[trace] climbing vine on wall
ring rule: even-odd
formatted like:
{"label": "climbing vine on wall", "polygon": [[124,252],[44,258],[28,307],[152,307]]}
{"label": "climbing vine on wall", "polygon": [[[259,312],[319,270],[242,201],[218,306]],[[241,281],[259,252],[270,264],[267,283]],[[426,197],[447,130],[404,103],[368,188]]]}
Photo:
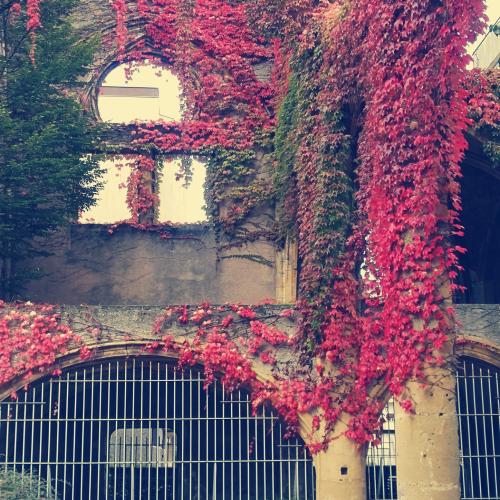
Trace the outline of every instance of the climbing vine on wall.
{"label": "climbing vine on wall", "polygon": [[55,363],[57,357],[65,353],[69,345],[75,340],[75,336],[69,327],[61,323],[59,314],[53,306],[28,303],[21,303],[13,306],[0,300],[0,385],[7,383],[18,377],[29,379],[34,373],[51,369]]}
{"label": "climbing vine on wall", "polygon": [[[161,66],[167,64],[180,80],[185,108],[182,120],[178,122],[160,121],[137,124],[134,141],[137,147],[147,146],[159,155],[186,154],[203,155],[208,161],[208,184],[212,187],[207,192],[210,215],[218,229],[231,231],[255,207],[269,199],[270,193],[256,181],[256,163],[249,162],[249,154],[255,154],[255,149],[263,145],[274,123],[272,108],[273,88],[269,79],[262,81],[257,77],[255,66],[270,60],[273,55],[273,46],[250,29],[244,6],[220,0],[199,0],[195,2],[162,1],[158,0],[139,2],[135,6],[120,0],[111,3],[117,14],[116,38],[122,59],[133,65],[139,64],[146,59]],[[127,15],[136,8],[144,23],[142,31],[148,36],[144,39],[134,40],[127,30]],[[241,179],[241,170],[245,170],[245,184],[239,183],[239,192],[223,189]],[[227,205],[223,210],[211,209],[217,205]],[[125,52],[126,45],[132,45],[133,49]],[[139,192],[136,197],[148,202]],[[133,211],[131,223],[138,215]],[[232,160],[224,162],[222,155]],[[234,200],[240,205],[235,207]]]}
{"label": "climbing vine on wall", "polygon": [[[485,27],[482,0],[453,0],[409,2],[405,0],[353,0],[330,3],[307,0],[232,2],[221,0],[138,0],[136,4],[112,0],[117,17],[116,40],[124,61],[140,61],[147,55],[170,65],[182,84],[186,106],[184,118],[179,123],[159,122],[138,125],[135,142],[163,154],[194,153],[209,157],[209,208],[220,223],[232,227],[262,201],[275,195],[281,222],[280,239],[297,238],[299,247],[301,296],[296,313],[299,333],[291,336],[259,320],[253,308],[237,305],[219,308],[222,319],[214,318],[214,308],[207,303],[193,310],[185,306],[167,309],[153,326],[158,338],[147,349],[177,349],[182,364],[202,363],[209,381],[220,374],[228,388],[250,387],[255,405],[270,402],[292,427],[297,426],[300,413],[314,413],[310,447],[315,452],[327,446],[341,417],[348,414],[348,436],[359,443],[370,441],[379,424],[380,402],[372,398],[374,388],[383,383],[408,411],[413,405],[402,393],[409,379],[425,380],[426,367],[445,364],[443,347],[453,338],[453,311],[449,304],[457,271],[457,254],[464,250],[452,244],[452,235],[460,235],[459,165],[466,148],[465,130],[472,125],[479,134],[497,134],[498,114],[497,76],[467,73],[466,45]],[[306,355],[297,371],[275,376],[274,382],[259,382],[253,367],[254,359],[272,367],[277,363],[276,350],[285,345]],[[139,158],[129,185],[129,203],[138,221],[154,204],[154,194],[142,189],[144,176],[154,168],[149,158]],[[256,181],[255,153],[274,143],[275,186]],[[126,22],[132,7],[143,19],[147,42],[130,40]],[[173,323],[195,327],[195,336],[176,344],[167,329]],[[254,65],[275,60],[275,74],[268,82],[257,79]],[[251,24],[264,31],[257,36]]]}

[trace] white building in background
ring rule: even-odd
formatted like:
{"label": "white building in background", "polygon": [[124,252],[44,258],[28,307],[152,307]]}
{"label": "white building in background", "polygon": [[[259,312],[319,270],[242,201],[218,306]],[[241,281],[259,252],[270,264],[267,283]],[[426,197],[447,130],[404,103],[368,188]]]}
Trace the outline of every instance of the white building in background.
{"label": "white building in background", "polygon": [[485,69],[499,67],[500,63],[500,17],[490,26],[488,31],[483,38],[472,54],[474,67]]}

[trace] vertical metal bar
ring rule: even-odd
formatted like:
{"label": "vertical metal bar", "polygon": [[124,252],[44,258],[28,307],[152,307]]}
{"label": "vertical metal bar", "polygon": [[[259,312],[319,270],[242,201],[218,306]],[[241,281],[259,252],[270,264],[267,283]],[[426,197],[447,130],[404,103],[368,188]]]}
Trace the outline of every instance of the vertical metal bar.
{"label": "vertical metal bar", "polygon": [[264,405],[262,408],[262,430],[263,452],[263,463],[262,461],[263,469],[263,480],[262,484],[263,490],[263,494],[264,498],[267,498],[267,458],[266,441],[267,443],[266,434],[266,409]]}
{"label": "vertical metal bar", "polygon": [[[492,395],[493,395],[493,391],[491,381],[493,375],[490,369],[488,369],[488,388],[490,415],[491,438],[492,448],[493,467],[494,475],[494,488],[495,486],[494,498],[498,498],[499,496],[498,486],[499,482],[497,475],[497,468],[496,464],[497,456],[495,434],[500,428],[500,414],[497,424],[496,431],[494,424],[494,407]],[[500,403],[498,389],[497,385],[497,389],[496,398],[497,404]],[[495,372],[496,379],[498,379],[498,374],[499,373]]]}
{"label": "vertical metal bar", "polygon": [[[177,370],[173,369],[173,405],[174,413],[173,420],[174,434],[176,437],[176,443],[178,442],[180,447],[183,445],[182,438],[179,441],[177,438],[177,403],[178,403],[176,395],[177,391]],[[173,462],[173,499],[176,499],[176,487],[177,465],[177,456]]]}
{"label": "vertical metal bar", "polygon": [[289,500],[292,500],[292,477],[291,470],[290,455],[291,455],[289,443],[287,443],[287,449],[286,447],[287,453],[287,457],[286,455],[287,463],[287,475],[288,473],[287,481],[289,496]]}
{"label": "vertical metal bar", "polygon": [[[141,360],[140,388],[139,401],[139,408],[140,414],[139,418],[140,432],[138,436],[133,430],[134,439],[134,443],[138,443],[136,453],[135,460],[132,458],[133,468],[132,476],[134,483],[132,490],[134,491],[132,498],[135,498],[135,490],[136,462],[138,463],[139,473],[139,500],[141,499],[141,497],[143,474],[143,439],[142,435],[143,431],[143,424],[144,402],[142,398],[144,391],[144,384],[143,361]],[[133,407],[134,414],[132,417],[132,425],[135,426],[135,392],[134,390]],[[133,359],[134,369],[134,381],[133,386],[135,389],[135,385],[136,358]],[[139,452],[141,454],[137,456]]]}
{"label": "vertical metal bar", "polygon": [[212,488],[212,494],[214,498],[217,498],[217,467],[219,460],[219,456],[217,452],[217,443],[218,445],[217,436],[217,393],[221,391],[216,390],[220,384],[216,381],[213,385],[214,397],[214,478]]}
{"label": "vertical metal bar", "polygon": [[[390,461],[390,482],[389,480],[390,488],[390,500],[396,500],[396,495],[394,489],[392,477],[392,471],[393,463],[395,467],[396,459],[397,448],[396,437],[396,431],[395,426],[396,424],[394,416],[395,412],[394,405],[395,403],[393,398],[391,398],[388,403],[389,407],[389,410],[387,414],[387,423],[388,429],[393,432],[388,435],[389,440],[389,448],[391,456]],[[392,450],[395,450],[393,455]]]}
{"label": "vertical metal bar", "polygon": [[23,419],[22,442],[22,449],[21,454],[23,466],[21,470],[21,480],[23,480],[25,471],[26,453],[26,422],[28,405],[26,404],[28,395],[27,396],[27,392],[24,392],[24,396],[23,415]]}
{"label": "vertical metal bar", "polygon": [[[471,447],[470,417],[469,400],[468,394],[467,379],[466,367],[465,362],[463,366],[464,370],[464,384],[465,400],[467,419],[466,417],[467,429],[467,435],[469,455],[471,455],[472,448]],[[468,455],[467,460],[469,461],[470,479],[471,493],[473,497],[475,495],[473,478],[472,465],[472,459]],[[464,461],[466,460],[465,453],[464,456]]]}
{"label": "vertical metal bar", "polygon": [[52,418],[53,403],[52,396],[53,387],[52,378],[49,381],[49,396],[48,419],[48,423],[49,429],[48,429],[47,452],[47,481],[45,494],[48,496],[50,493],[50,489],[52,486],[50,478],[51,454],[51,448],[52,442],[51,438]]}
{"label": "vertical metal bar", "polygon": [[[461,402],[463,397],[462,394],[460,368],[458,368],[455,375],[456,379],[457,397],[457,414],[459,429],[459,444],[461,465],[460,470],[461,480],[462,494],[465,494],[465,475],[464,452],[464,447],[463,442],[464,438],[464,434],[462,426],[462,419]],[[464,362],[461,361],[462,368],[465,369],[463,366]]]}
{"label": "vertical metal bar", "polygon": [[193,429],[192,425],[193,419],[193,380],[192,371],[190,368],[189,375],[189,391],[190,395],[189,400],[189,436],[189,499],[191,500],[193,499],[192,492],[192,488],[193,476],[192,472],[193,452],[193,448],[194,444],[193,439]]}
{"label": "vertical metal bar", "polygon": [[86,419],[85,415],[86,403],[86,388],[87,384],[86,379],[86,367],[83,370],[83,383],[82,381],[83,389],[82,417],[82,424],[81,443],[80,466],[80,500],[83,495],[84,473],[85,463],[84,457],[85,449],[85,441],[84,437],[85,433],[85,425]]}
{"label": "vertical metal bar", "polygon": [[275,442],[274,438],[275,432],[275,422],[271,420],[271,461],[272,467],[271,471],[272,491],[272,500],[275,500],[275,446]]}
{"label": "vertical metal bar", "polygon": [[483,368],[479,365],[479,380],[481,399],[482,416],[483,426],[484,453],[484,464],[485,468],[486,476],[487,497],[490,498],[490,484],[489,475],[488,458],[487,460],[488,452],[488,447],[486,429],[486,412],[484,396],[484,392],[483,379],[484,377],[483,372]]}
{"label": "vertical metal bar", "polygon": [[[33,479],[33,473],[34,451],[34,442],[35,430],[36,414],[35,416],[36,408],[36,404],[35,406],[36,399],[37,387],[35,386],[31,389],[32,397],[32,403],[31,416],[32,418],[30,424],[31,433],[30,456],[30,478]],[[37,459],[40,460],[40,458]]]}
{"label": "vertical metal bar", "polygon": [[234,391],[232,391],[230,395],[230,417],[228,425],[229,425],[231,430],[230,435],[230,481],[231,495],[230,499],[233,500],[234,494],[233,496],[236,481],[234,481],[234,469],[233,471],[234,463],[234,431],[233,427],[234,417],[233,412],[234,402]]}
{"label": "vertical metal bar", "polygon": [[[497,413],[498,411],[497,420],[497,425],[496,429],[498,430],[500,427],[500,413],[499,409],[500,403],[499,370],[495,370],[495,377],[496,393]],[[493,449],[493,453],[495,464],[495,476],[496,480],[495,483],[495,487],[496,497],[498,498],[500,497],[498,489],[499,485],[499,482],[496,477],[497,472],[496,462],[498,455],[497,456],[498,451],[497,451],[495,443],[497,443],[493,437],[494,448]],[[492,415],[492,436],[494,436],[493,417]],[[492,407],[493,409],[493,404]]]}
{"label": "vertical metal bar", "polygon": [[18,460],[17,461],[17,457],[18,451],[17,453],[18,446],[17,442],[18,438],[19,413],[19,409],[20,405],[19,406],[18,401],[16,401],[15,408],[15,415],[13,424],[14,426],[14,433],[13,454],[13,464],[16,464]]}
{"label": "vertical metal bar", "polygon": [[[126,464],[127,452],[126,445],[125,421],[123,421],[123,453],[121,457],[122,463],[122,469],[123,473],[122,480],[122,497],[125,497],[126,487]],[[123,371],[124,373],[124,377],[123,381],[124,387],[124,414],[125,417],[127,414],[127,391],[128,366],[128,362],[125,358]],[[130,467],[131,477],[133,473],[132,463],[131,462]],[[131,456],[132,458],[133,450],[133,443],[132,441]],[[132,395],[132,407],[134,403],[134,399]],[[132,479],[130,481],[132,484]],[[133,459],[130,460],[133,462]]]}
{"label": "vertical metal bar", "polygon": [[69,411],[70,385],[70,375],[69,370],[66,374],[66,393],[65,398],[66,402],[65,407],[65,428],[64,451],[63,479],[63,500],[67,499],[66,498],[67,486],[67,478],[68,456],[67,458],[68,451],[69,429],[70,422]]}
{"label": "vertical metal bar", "polygon": [[89,421],[90,431],[90,436],[89,449],[90,453],[89,460],[89,467],[88,472],[89,476],[88,483],[88,488],[89,500],[92,500],[92,485],[93,487],[92,478],[92,472],[94,464],[93,455],[94,442],[93,439],[94,415],[94,399],[95,377],[95,365],[92,365],[91,376],[91,392],[90,396],[91,400],[90,405],[90,417]]}
{"label": "vertical metal bar", "polygon": [[256,414],[254,420],[254,424],[255,440],[254,444],[255,452],[255,486],[256,498],[259,498],[259,462],[259,453],[258,424],[257,426],[258,418],[258,414]]}
{"label": "vertical metal bar", "polygon": [[[6,445],[5,458],[4,463],[5,461],[5,467],[7,467],[7,464],[9,460],[10,448],[10,444],[9,446],[10,441],[9,439],[10,429],[10,425],[11,421],[10,417],[11,413],[11,404],[9,399],[7,402],[6,418],[5,422],[6,430],[5,434],[6,438]],[[43,433],[40,433],[40,439],[42,434]],[[40,451],[41,449],[41,444],[40,446]],[[40,494],[40,491],[37,493]]]}
{"label": "vertical metal bar", "polygon": [[[41,384],[40,393],[40,404],[37,409],[39,412],[39,419],[36,428],[35,426],[35,422],[33,422],[33,431],[35,435],[35,429],[38,428],[38,435],[37,439],[38,443],[38,456],[37,454],[38,468],[37,470],[38,474],[38,485],[37,492],[40,497],[42,493],[41,488],[41,469],[42,457],[41,453],[42,447],[42,436],[44,433],[43,426],[45,403],[45,384]],[[36,444],[33,446],[36,447]]]}
{"label": "vertical metal bar", "polygon": [[474,414],[473,420],[474,424],[476,440],[476,456],[475,458],[477,463],[479,475],[478,476],[479,496],[483,497],[481,480],[482,476],[481,465],[481,461],[479,455],[480,449],[479,445],[478,420],[477,404],[476,389],[477,382],[475,372],[476,372],[474,363],[471,363],[472,377],[473,402]]}
{"label": "vertical metal bar", "polygon": [[213,500],[215,500],[217,496],[216,483],[217,485],[217,466],[218,460],[217,437],[217,399],[218,392],[217,387],[218,383],[216,380],[213,385],[214,385],[214,445],[214,452],[213,487],[212,486],[213,492]]}
{"label": "vertical metal bar", "polygon": [[224,384],[220,384],[222,385],[222,391],[221,395],[222,399],[221,407],[222,411],[222,426],[221,424],[222,434],[221,438],[222,444],[222,500],[225,500],[225,492],[226,488],[225,479],[225,465],[226,461],[225,450],[225,438],[226,430],[225,411],[226,403],[224,402],[226,397],[226,390]]}
{"label": "vertical metal bar", "polygon": [[[75,479],[76,471],[75,473],[76,453],[76,440],[77,412],[77,408],[78,386],[78,376],[79,372],[77,371],[75,372],[74,393],[74,398],[73,421],[73,435],[72,458],[72,469],[71,473],[72,477],[71,481],[72,481],[71,487],[72,495],[72,500],[74,500],[75,496],[76,487],[75,486]],[[42,386],[42,392],[44,387]]]}
{"label": "vertical metal bar", "polygon": [[[309,500],[308,471],[308,462],[306,450],[304,446],[302,446],[303,470],[304,469],[303,473],[304,485],[305,496],[305,500]],[[274,500],[274,493],[273,495],[273,500]]]}
{"label": "vertical metal bar", "polygon": [[[11,419],[10,417],[11,413],[10,402],[10,398],[7,402],[7,415],[5,419],[5,427],[7,428],[5,434],[5,466],[6,468],[9,461],[10,451],[10,439],[9,439]],[[38,466],[38,477],[40,477],[40,466]],[[38,488],[38,495],[40,495],[40,482]],[[42,438],[42,434],[40,431],[40,439]],[[40,445],[40,450],[42,449],[42,445]]]}
{"label": "vertical metal bar", "polygon": [[132,484],[131,488],[132,494],[132,500],[136,497],[136,470],[139,469],[139,500],[140,500],[141,494],[143,465],[143,458],[142,454],[143,450],[142,445],[143,419],[143,413],[144,403],[142,399],[143,391],[143,383],[144,379],[143,372],[143,363],[141,359],[141,371],[139,385],[139,414],[140,435],[135,432],[135,416],[136,393],[135,388],[137,380],[136,375],[136,358],[133,358],[133,390],[134,392],[132,409],[133,407],[132,423],[133,429],[132,433],[134,446],[133,447],[134,455],[132,459],[131,474],[131,478]]}
{"label": "vertical metal bar", "polygon": [[[157,434],[158,436],[161,429],[160,424],[160,364],[157,360],[156,373],[156,414],[155,416],[156,420],[156,424]],[[159,456],[160,450],[159,444],[157,441],[156,466],[156,476],[155,480],[156,490],[156,500],[159,500],[159,481],[160,463],[163,463],[166,459],[165,453],[161,461]],[[166,451],[167,449],[167,430],[165,426],[163,441],[163,445]]]}
{"label": "vertical metal bar", "polygon": [[250,436],[250,404],[249,397],[250,396],[246,395],[247,404],[246,409],[247,436],[248,443],[247,444],[247,500],[250,500],[251,483],[250,478],[250,460],[251,456],[250,447],[252,443]]}
{"label": "vertical metal bar", "polygon": [[280,428],[279,437],[279,445],[278,443],[279,451],[280,473],[280,500],[282,499],[284,494],[283,489],[283,466],[284,466],[282,457],[283,443],[283,438],[282,425],[280,421],[279,424],[279,430]]}
{"label": "vertical metal bar", "polygon": [[300,500],[300,492],[299,475],[299,471],[298,462],[299,464],[298,457],[298,448],[299,444],[297,439],[295,439],[295,481],[296,489],[295,498],[296,500]]}
{"label": "vertical metal bar", "polygon": [[[198,383],[197,387],[198,397],[197,418],[198,430],[198,444],[197,467],[198,475],[197,484],[198,500],[201,500],[201,417],[202,413],[201,406],[202,386],[201,371],[198,371]],[[208,450],[205,451],[208,457]]]}
{"label": "vertical metal bar", "polygon": [[56,383],[57,383],[57,402],[56,425],[56,436],[55,459],[55,481],[54,490],[56,499],[58,495],[58,474],[60,465],[59,464],[59,441],[61,421],[60,416],[61,391],[61,383],[59,378]]}
{"label": "vertical metal bar", "polygon": [[182,448],[181,463],[180,486],[180,496],[181,500],[184,500],[184,483],[185,471],[184,467],[185,463],[185,445],[186,441],[185,436],[185,406],[186,402],[185,393],[185,372],[184,368],[181,372],[181,436]]}
{"label": "vertical metal bar", "polygon": [[[103,381],[103,363],[99,363],[99,399],[97,420],[98,430],[98,436],[97,459],[97,498],[101,498],[100,492],[101,478],[101,464],[102,460],[101,451],[101,429],[104,424],[102,420],[102,403]],[[109,411],[106,415],[106,421],[110,422],[109,421]]]}
{"label": "vertical metal bar", "polygon": [[238,449],[239,451],[238,456],[239,460],[238,461],[238,467],[239,489],[239,500],[242,500],[242,461],[243,459],[242,448],[244,444],[242,441],[242,421],[241,410],[243,405],[242,400],[241,390],[238,390]]}
{"label": "vertical metal bar", "polygon": [[[169,374],[168,365],[165,363],[165,431],[168,432],[168,394]],[[177,443],[177,437],[175,433],[175,419],[174,421],[174,438],[172,454],[172,470],[175,475],[175,461],[177,457],[175,455]],[[167,461],[165,464],[164,489],[165,487],[165,500],[167,500],[167,478],[168,474],[167,465]],[[168,461],[169,451],[167,447],[167,459]],[[168,441],[167,442],[167,446],[169,446]],[[172,493],[172,498],[174,498],[173,495]]]}
{"label": "vertical metal bar", "polygon": [[[114,432],[116,432],[117,440],[119,435],[118,433],[119,427],[118,423],[119,393],[119,376],[120,366],[118,360],[116,363],[116,368],[115,401],[115,428]],[[118,453],[120,453],[120,448],[119,443],[115,442],[114,445],[114,457],[113,480],[113,494],[112,498],[116,498],[117,490],[117,475],[119,463],[118,460]]]}
{"label": "vertical metal bar", "polygon": [[372,464],[371,451],[371,447],[369,444],[367,451],[367,462],[365,474],[366,476],[367,498],[369,500],[373,500],[372,496],[371,495],[371,474]]}
{"label": "vertical metal bar", "polygon": [[[110,430],[111,410],[110,406],[111,392],[111,362],[108,362],[107,389],[107,397],[106,430],[106,447],[105,454],[106,458],[105,473],[105,499],[108,500],[109,492],[109,480],[110,452],[111,439]],[[115,451],[115,461],[116,459],[116,449]]]}
{"label": "vertical metal bar", "polygon": [[[152,385],[153,387],[152,370],[152,361],[148,359],[149,381],[148,388],[149,402],[148,425],[148,431],[150,443],[147,449],[148,467],[148,495],[151,495],[151,463],[153,459],[153,445],[156,445],[155,448],[158,454],[158,437],[156,443],[153,443],[153,413],[152,409],[153,401],[153,392]],[[142,482],[141,484],[141,492],[142,490]],[[155,435],[158,436],[158,431]]]}
{"label": "vertical metal bar", "polygon": [[205,394],[206,399],[205,412],[205,431],[206,449],[205,472],[205,494],[208,499],[209,493],[209,476],[210,468],[209,464],[210,456],[209,440],[210,430],[209,408],[210,398],[210,393],[211,387],[207,387]]}
{"label": "vertical metal bar", "polygon": [[217,467],[218,463],[216,460],[214,463],[214,471],[212,488],[213,494],[213,498],[215,499],[217,495]]}

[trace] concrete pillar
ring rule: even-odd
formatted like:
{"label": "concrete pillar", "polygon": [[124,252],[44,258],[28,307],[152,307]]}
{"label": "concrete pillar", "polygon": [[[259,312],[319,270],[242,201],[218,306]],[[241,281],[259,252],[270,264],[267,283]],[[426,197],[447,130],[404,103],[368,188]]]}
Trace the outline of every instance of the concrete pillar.
{"label": "concrete pillar", "polygon": [[366,500],[365,471],[365,454],[354,442],[343,436],[330,443],[327,450],[318,454],[313,457],[313,461],[315,466],[316,476],[317,500]]}
{"label": "concrete pillar", "polygon": [[288,238],[283,249],[276,252],[276,263],[275,267],[276,271],[276,300],[278,304],[293,304],[297,299],[297,278],[298,256],[298,249],[297,242]]}
{"label": "concrete pillar", "polygon": [[458,426],[455,403],[455,378],[454,369],[450,366],[429,370],[429,386],[423,389],[420,384],[413,382],[407,384],[408,391],[414,401],[415,414],[406,413],[396,402],[395,410],[397,487],[399,500],[460,500]]}

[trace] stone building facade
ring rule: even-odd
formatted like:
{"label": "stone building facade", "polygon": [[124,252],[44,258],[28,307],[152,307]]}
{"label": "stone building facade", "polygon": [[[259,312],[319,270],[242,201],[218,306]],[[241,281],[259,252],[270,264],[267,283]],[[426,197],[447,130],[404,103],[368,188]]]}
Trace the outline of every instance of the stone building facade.
{"label": "stone building facade", "polygon": [[[459,322],[456,349],[458,374],[473,394],[457,394],[455,373],[437,371],[431,374],[438,382],[430,388],[412,387],[417,413],[408,415],[395,405],[387,417],[391,448],[373,455],[373,450],[361,449],[345,437],[334,441],[327,451],[311,457],[303,447],[301,436],[289,442],[280,428],[267,425],[276,418],[271,412],[251,416],[245,394],[226,396],[217,388],[206,394],[198,371],[180,375],[170,369],[170,354],[149,353],[143,349],[151,340],[151,324],[166,305],[208,303],[256,303],[267,297],[276,302],[270,314],[297,299],[297,245],[288,241],[284,249],[263,238],[235,246],[221,246],[211,224],[183,225],[170,229],[168,237],[124,225],[110,235],[107,224],[74,224],[51,239],[51,255],[33,263],[45,270],[45,276],[28,285],[27,296],[32,301],[64,304],[62,313],[78,326],[91,316],[108,332],[96,340],[97,356],[83,363],[75,351],[58,360],[63,374],[56,380],[36,379],[16,403],[8,397],[26,383],[19,381],[1,389],[0,427],[6,428],[0,450],[0,460],[39,474],[54,484],[59,498],[220,498],[349,500],[374,499],[428,500],[487,499],[500,498],[498,451],[500,422],[498,401],[484,404],[484,398],[498,398],[500,355],[500,174],[492,168],[475,138],[470,136],[470,148],[463,166],[464,224],[466,228],[463,282],[469,290],[457,306]],[[73,17],[83,39],[98,33],[105,41],[114,28],[115,16],[108,3],[98,0],[83,0]],[[76,91],[99,120],[97,101],[100,84],[119,58],[113,45],[102,43],[93,70]],[[118,126],[109,132],[111,148],[118,153],[131,152],[130,127]],[[274,217],[273,207],[264,207],[252,215],[246,224],[258,226]],[[129,31],[139,39],[143,36],[139,20],[130,18]],[[459,434],[483,444],[465,450]],[[303,438],[310,432],[311,421],[306,418],[300,423]],[[473,362],[477,373],[463,372],[462,360]],[[171,407],[167,415],[159,410],[160,402]],[[272,375],[262,367],[257,367],[263,379]],[[255,68],[266,79],[268,68]],[[240,449],[252,445],[254,455]],[[382,387],[379,398],[388,400]],[[468,411],[459,410],[464,400]],[[45,431],[50,441],[41,441]],[[151,424],[163,418],[164,424]],[[264,163],[255,168],[266,170]]]}

